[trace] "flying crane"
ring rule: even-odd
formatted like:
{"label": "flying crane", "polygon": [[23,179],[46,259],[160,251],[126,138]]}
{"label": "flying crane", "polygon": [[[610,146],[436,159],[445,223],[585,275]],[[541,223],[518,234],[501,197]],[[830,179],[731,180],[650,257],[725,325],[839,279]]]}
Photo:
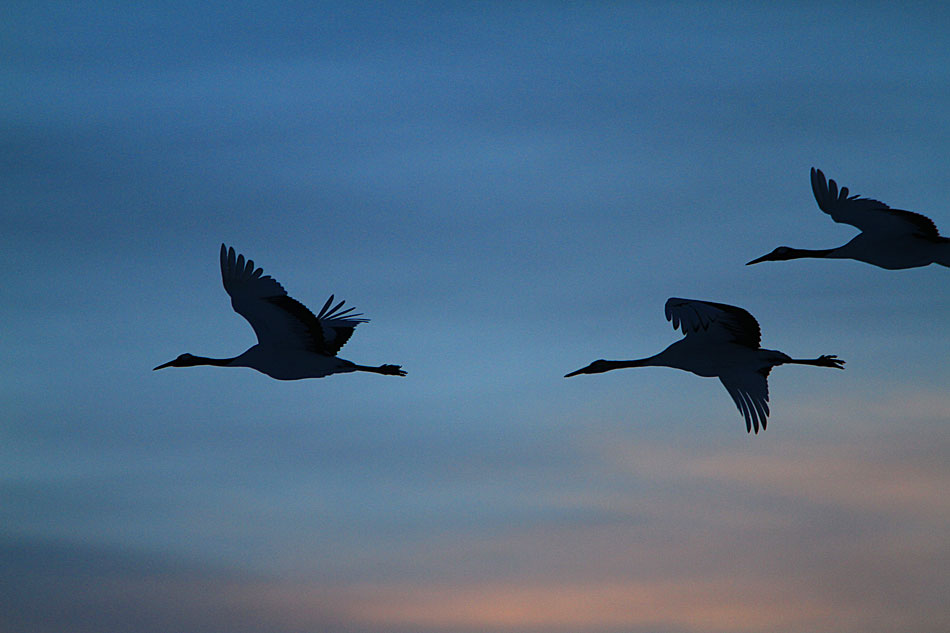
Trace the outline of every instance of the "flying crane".
{"label": "flying crane", "polygon": [[220,264],[224,288],[230,296],[233,309],[249,322],[257,336],[259,342],[237,357],[220,359],[197,356],[187,353],[154,368],[199,366],[249,367],[281,381],[323,377],[336,373],[360,371],[387,375],[406,376],[399,365],[365,366],[337,357],[338,352],[351,336],[356,326],[368,321],[352,308],[342,310],[343,300],[333,306],[334,296],[330,296],[316,317],[306,306],[289,296],[279,283],[248,259],[222,244],[220,252]]}
{"label": "flying crane", "polygon": [[820,209],[829,215],[835,222],[849,224],[862,231],[842,247],[827,249],[803,249],[781,246],[769,253],[746,263],[750,265],[765,261],[778,261],[801,258],[852,259],[892,270],[926,266],[932,263],[950,267],[950,238],[941,236],[934,222],[926,216],[906,210],[892,209],[885,203],[855,195],[851,196],[847,187],[839,188],[834,180],[827,181],[821,170],[811,168],[811,180],[813,192]]}
{"label": "flying crane", "polygon": [[761,337],[759,324],[751,314],[743,309],[725,304],[671,297],[665,304],[666,319],[672,322],[674,329],[681,329],[685,336],[654,356],[635,360],[598,360],[565,376],[600,373],[622,368],[662,366],[685,370],[704,377],[718,377],[745,419],[747,431],[758,433],[760,427],[765,430],[769,413],[768,375],[773,367],[784,364],[800,364],[843,369],[844,362],[833,355],[823,355],[816,359],[794,359],[779,351],[759,348]]}

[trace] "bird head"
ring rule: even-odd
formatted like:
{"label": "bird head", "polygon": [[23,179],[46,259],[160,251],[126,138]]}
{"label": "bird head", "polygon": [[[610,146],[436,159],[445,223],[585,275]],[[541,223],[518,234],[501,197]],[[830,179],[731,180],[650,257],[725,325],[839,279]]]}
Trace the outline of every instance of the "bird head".
{"label": "bird head", "polygon": [[748,265],[759,263],[765,261],[779,261],[792,259],[794,254],[793,249],[786,246],[779,246],[771,252],[767,254],[746,263]]}
{"label": "bird head", "polygon": [[176,359],[160,365],[153,368],[153,371],[156,370],[168,367],[189,367],[197,365],[197,357],[187,353],[179,355]]}
{"label": "bird head", "polygon": [[595,361],[587,366],[565,375],[565,377],[570,377],[581,374],[589,374],[602,373],[607,371],[611,368],[606,360],[601,359]]}

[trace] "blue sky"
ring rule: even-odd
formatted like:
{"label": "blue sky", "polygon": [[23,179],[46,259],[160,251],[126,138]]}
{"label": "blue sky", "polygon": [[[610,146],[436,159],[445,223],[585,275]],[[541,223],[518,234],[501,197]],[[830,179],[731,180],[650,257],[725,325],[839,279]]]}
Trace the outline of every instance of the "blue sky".
{"label": "blue sky", "polygon": [[[893,273],[855,262],[808,260],[743,266],[778,245],[827,249],[855,234],[816,209],[807,174],[814,165],[852,191],[928,215],[948,234],[947,148],[950,144],[950,9],[934,4],[552,3],[278,3],[13,3],[0,21],[0,111],[4,359],[0,371],[0,631],[403,632],[635,633],[928,631],[948,628],[950,397],[947,270],[936,266]],[[221,287],[217,256],[221,241],[252,258],[299,300],[317,310],[332,292],[369,316],[340,355],[357,363],[404,365],[406,379],[354,374],[283,384],[247,369],[150,369],[182,353],[233,357],[255,341]],[[769,430],[752,437],[719,381],[658,367],[563,380],[562,375],[595,359],[651,356],[677,338],[662,312],[670,295],[742,305],[760,320],[764,346],[799,357],[838,353],[847,371],[782,366],[772,373]]]}

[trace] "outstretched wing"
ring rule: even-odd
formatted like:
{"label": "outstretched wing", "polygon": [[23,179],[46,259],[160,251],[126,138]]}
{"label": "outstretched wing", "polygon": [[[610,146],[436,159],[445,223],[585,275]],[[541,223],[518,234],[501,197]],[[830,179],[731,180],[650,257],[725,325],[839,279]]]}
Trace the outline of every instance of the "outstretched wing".
{"label": "outstretched wing", "polygon": [[307,307],[289,296],[281,285],[260,268],[255,268],[254,262],[236,254],[234,249],[221,244],[220,259],[223,286],[230,296],[233,309],[250,323],[256,334],[260,344],[282,348],[303,349],[317,353],[334,356],[350,337],[358,324],[368,320],[359,318],[360,314],[351,314],[353,307],[342,311],[343,300],[331,308],[334,298],[332,294],[317,317]]}
{"label": "outstretched wing", "polygon": [[912,233],[930,237],[939,237],[939,233],[935,224],[930,218],[911,211],[892,209],[885,203],[875,200],[854,195],[849,197],[848,187],[839,188],[834,180],[827,180],[821,170],[811,168],[811,182],[814,195],[820,209],[831,216],[834,221],[854,226],[863,231],[874,233]]}
{"label": "outstretched wing", "polygon": [[770,367],[759,371],[741,372],[721,375],[720,380],[732,398],[745,419],[748,432],[758,433],[760,427],[765,430],[769,413],[768,399],[769,399],[767,379]]}
{"label": "outstretched wing", "polygon": [[744,309],[725,304],[696,300],[677,298],[669,298],[665,305],[666,318],[670,321],[675,329],[680,329],[688,337],[737,343],[758,350],[761,338],[760,328],[755,318]]}

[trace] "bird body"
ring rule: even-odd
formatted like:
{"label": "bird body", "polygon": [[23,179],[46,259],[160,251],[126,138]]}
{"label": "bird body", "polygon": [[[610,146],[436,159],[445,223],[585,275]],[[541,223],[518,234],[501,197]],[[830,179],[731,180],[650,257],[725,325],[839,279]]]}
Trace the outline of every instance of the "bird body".
{"label": "bird body", "polygon": [[912,233],[903,233],[887,236],[863,232],[844,245],[836,249],[828,257],[843,259],[852,259],[890,270],[896,270],[927,266],[933,263],[950,267],[950,239],[941,237],[934,239]]}
{"label": "bird body", "polygon": [[278,380],[293,380],[324,377],[336,373],[359,371],[404,376],[405,372],[397,365],[364,366],[336,357],[338,352],[351,336],[356,326],[367,321],[350,308],[342,311],[343,301],[333,306],[334,296],[330,297],[317,316],[302,304],[289,296],[279,283],[241,255],[222,244],[220,254],[222,282],[231,299],[233,309],[250,323],[258,338],[258,343],[236,357],[217,359],[185,354],[154,369],[203,365],[237,367],[249,367]]}
{"label": "bird body", "polygon": [[729,342],[715,342],[708,344],[693,338],[685,337],[670,345],[662,352],[651,358],[647,366],[664,366],[690,372],[703,377],[717,377],[721,375],[743,370],[761,371],[787,361],[789,357],[783,353],[772,350],[756,349],[743,345]]}
{"label": "bird body", "polygon": [[598,360],[565,376],[570,377],[581,374],[601,373],[622,368],[662,366],[684,370],[703,377],[718,377],[731,396],[744,417],[749,432],[766,428],[769,412],[767,379],[772,367],[784,364],[804,364],[817,366],[841,368],[845,362],[832,355],[811,359],[794,359],[780,351],[760,348],[760,328],[754,317],[743,309],[725,304],[690,299],[672,298],[666,302],[666,314],[675,329],[681,329],[685,336],[654,356],[633,360]]}
{"label": "bird body", "polygon": [[950,238],[941,236],[930,218],[914,212],[892,208],[880,201],[850,195],[847,186],[839,189],[834,180],[827,181],[821,170],[811,169],[811,179],[814,196],[821,210],[831,216],[834,221],[849,224],[861,230],[860,234],[840,247],[828,249],[803,249],[781,246],[770,253],[746,263],[749,265],[765,261],[779,261],[801,258],[852,259],[890,270],[906,269],[936,264],[950,267]]}
{"label": "bird body", "polygon": [[294,380],[308,378],[321,378],[332,374],[357,371],[358,366],[354,363],[334,356],[323,355],[300,349],[289,349],[257,344],[232,360],[229,366],[252,368],[278,380]]}

